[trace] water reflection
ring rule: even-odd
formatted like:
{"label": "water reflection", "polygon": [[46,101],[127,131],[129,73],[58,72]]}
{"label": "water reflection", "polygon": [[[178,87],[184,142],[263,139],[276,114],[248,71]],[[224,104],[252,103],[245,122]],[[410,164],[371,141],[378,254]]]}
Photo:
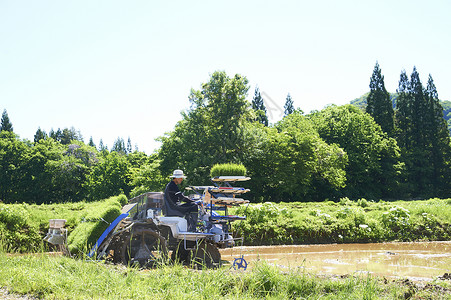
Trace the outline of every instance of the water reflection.
{"label": "water reflection", "polygon": [[301,268],[306,271],[321,274],[334,274],[339,275],[360,272],[367,272],[377,275],[414,278],[421,279],[432,279],[445,273],[451,273],[451,241],[446,242],[387,243],[367,244],[338,244],[316,245],[272,246],[250,247],[239,247],[221,250],[222,258],[233,263],[233,259],[242,255],[250,265],[257,260],[265,260],[280,267]]}

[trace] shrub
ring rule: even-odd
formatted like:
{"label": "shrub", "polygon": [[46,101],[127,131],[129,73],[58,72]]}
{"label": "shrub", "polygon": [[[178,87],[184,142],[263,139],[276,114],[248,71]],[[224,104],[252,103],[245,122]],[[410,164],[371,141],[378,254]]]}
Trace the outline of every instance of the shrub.
{"label": "shrub", "polygon": [[364,198],[362,198],[357,201],[357,205],[363,208],[368,207],[369,205],[368,201]]}
{"label": "shrub", "polygon": [[409,225],[410,215],[408,210],[402,207],[398,206],[394,206],[388,211],[383,213],[382,216],[382,222],[389,227],[395,227],[393,226],[402,227]]}
{"label": "shrub", "polygon": [[272,202],[264,202],[266,203],[250,205],[249,207],[242,206],[237,209],[236,214],[245,214],[247,222],[254,224],[260,224],[264,222],[270,221],[278,222],[282,216],[284,218],[292,216],[287,208],[283,208],[276,204]]}
{"label": "shrub", "polygon": [[227,163],[225,164],[215,164],[212,168],[210,172],[210,176],[212,177],[223,176],[245,176],[247,171],[244,165],[240,164]]}
{"label": "shrub", "polygon": [[340,198],[339,204],[343,206],[350,205],[352,205],[352,201],[347,197],[342,197],[344,198]]}

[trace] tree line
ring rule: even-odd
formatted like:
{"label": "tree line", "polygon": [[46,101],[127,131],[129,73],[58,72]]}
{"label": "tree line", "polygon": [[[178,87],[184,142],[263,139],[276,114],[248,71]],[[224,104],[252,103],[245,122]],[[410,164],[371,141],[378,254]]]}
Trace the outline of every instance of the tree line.
{"label": "tree line", "polygon": [[209,184],[209,171],[214,164],[228,162],[244,164],[252,180],[245,184],[252,190],[248,197],[253,201],[309,201],[336,200],[342,197],[376,199],[439,197],[449,197],[451,192],[450,156],[451,150],[449,135],[436,89],[431,76],[425,89],[415,67],[409,80],[404,70],[401,74],[395,107],[385,87],[380,67],[377,62],[370,80],[370,90],[364,110],[353,105],[331,106],[306,114],[302,110],[294,108],[293,100],[289,94],[286,99],[283,119],[275,124],[269,123],[264,100],[257,87],[251,102],[246,99],[249,88],[248,78],[237,74],[230,78],[225,72],[215,71],[199,90],[191,90],[188,98],[191,105],[182,115],[172,131],[160,137],[161,147],[154,153],[149,155],[132,148],[130,138],[126,143],[119,137],[110,151],[103,144],[95,146],[91,138],[88,144],[84,143],[80,133],[73,129],[53,130],[48,135],[39,128],[33,142],[21,139],[16,135],[5,110],[2,116],[0,139],[0,199],[4,202],[23,202],[44,203],[102,199],[120,193],[133,196],[149,190],[161,191],[173,169],[183,169],[188,176],[187,184]]}

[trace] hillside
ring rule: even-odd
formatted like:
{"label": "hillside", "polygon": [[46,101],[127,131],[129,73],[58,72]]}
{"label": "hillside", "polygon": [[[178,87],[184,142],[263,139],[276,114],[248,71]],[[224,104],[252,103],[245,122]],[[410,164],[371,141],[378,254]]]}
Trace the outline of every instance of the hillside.
{"label": "hillside", "polygon": [[[451,136],[451,101],[445,100],[440,100],[440,102],[443,108],[444,118],[446,120],[450,134]],[[354,105],[362,109],[364,109],[367,103],[367,98],[369,94],[369,92],[364,94],[358,98],[355,99],[350,101],[350,104]],[[396,106],[396,102],[398,95],[397,93],[390,93],[390,98],[392,101],[393,107],[395,110]]]}

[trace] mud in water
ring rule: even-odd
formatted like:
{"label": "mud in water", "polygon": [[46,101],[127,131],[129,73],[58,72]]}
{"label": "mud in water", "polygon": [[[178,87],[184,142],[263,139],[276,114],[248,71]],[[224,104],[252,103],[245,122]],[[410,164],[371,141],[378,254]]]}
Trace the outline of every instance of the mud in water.
{"label": "mud in water", "polygon": [[258,260],[263,260],[283,268],[299,268],[311,273],[335,275],[366,273],[390,277],[406,277],[419,280],[431,280],[451,271],[451,241],[447,242],[431,242],[397,243],[357,244],[296,245],[292,246],[275,246],[239,247],[221,250],[222,259],[233,263],[234,259],[243,255],[250,267]]}

